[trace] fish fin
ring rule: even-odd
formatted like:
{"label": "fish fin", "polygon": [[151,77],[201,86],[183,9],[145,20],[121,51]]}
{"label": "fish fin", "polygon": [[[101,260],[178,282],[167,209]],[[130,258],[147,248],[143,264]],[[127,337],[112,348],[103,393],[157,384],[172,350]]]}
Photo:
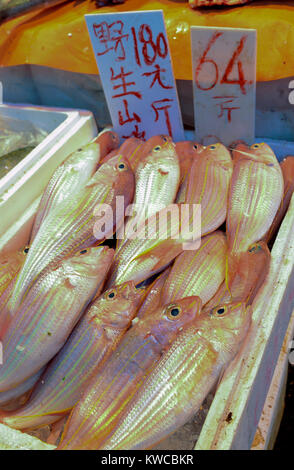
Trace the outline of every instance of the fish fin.
{"label": "fish fin", "polygon": [[47,443],[49,444],[56,445],[58,439],[63,430],[64,426],[65,423],[68,417],[68,414],[66,414],[66,415],[56,422],[52,424],[51,425],[51,431],[47,439]]}
{"label": "fish fin", "polygon": [[181,244],[175,244],[175,240],[164,240],[164,243],[157,246],[152,247],[142,252],[132,260],[140,260],[142,261],[148,258],[152,258],[156,264],[153,266],[153,270],[157,270],[166,267],[177,255],[181,253],[183,249]]}

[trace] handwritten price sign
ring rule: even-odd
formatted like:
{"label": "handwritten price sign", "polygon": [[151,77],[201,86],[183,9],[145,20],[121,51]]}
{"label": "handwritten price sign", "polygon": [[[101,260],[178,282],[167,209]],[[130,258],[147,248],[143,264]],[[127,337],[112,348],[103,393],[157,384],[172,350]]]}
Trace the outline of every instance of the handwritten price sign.
{"label": "handwritten price sign", "polygon": [[227,145],[237,140],[243,140],[249,144],[253,143],[255,136],[255,105],[256,83],[256,31],[247,29],[216,28],[204,27],[192,27],[191,32],[193,75],[193,83],[195,126],[196,139],[205,144],[220,141]]}
{"label": "handwritten price sign", "polygon": [[152,11],[148,12],[135,12],[85,15],[86,21],[107,102],[110,111],[113,127],[123,139],[134,136],[145,140],[154,135],[162,133],[170,135],[174,141],[184,140],[184,135],[175,82],[173,75],[168,44],[162,11]]}

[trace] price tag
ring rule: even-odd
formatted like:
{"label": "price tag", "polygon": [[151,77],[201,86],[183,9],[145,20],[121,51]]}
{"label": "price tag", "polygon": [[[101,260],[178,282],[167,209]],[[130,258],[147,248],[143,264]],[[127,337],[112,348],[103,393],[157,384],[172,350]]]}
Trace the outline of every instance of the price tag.
{"label": "price tag", "polygon": [[156,134],[169,134],[175,141],[184,140],[184,132],[170,56],[168,43],[162,11],[150,11],[146,12],[135,12],[85,15],[87,25],[90,37],[112,121],[114,129],[121,138],[137,137],[145,140]]}
{"label": "price tag", "polygon": [[192,62],[193,66],[193,84],[195,127],[196,140],[206,145],[220,141],[226,145],[228,145],[237,140],[242,140],[251,145],[255,138],[255,107],[256,85],[256,30],[248,29],[215,28],[209,27],[191,27]]}

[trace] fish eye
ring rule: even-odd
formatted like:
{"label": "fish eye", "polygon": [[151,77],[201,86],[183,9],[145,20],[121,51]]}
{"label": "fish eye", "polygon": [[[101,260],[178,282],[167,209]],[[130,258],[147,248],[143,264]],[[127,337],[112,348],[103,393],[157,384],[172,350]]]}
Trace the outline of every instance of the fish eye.
{"label": "fish eye", "polygon": [[208,146],[210,147],[208,148],[213,150],[217,148],[215,145],[211,145],[212,146]]}
{"label": "fish eye", "polygon": [[198,149],[198,145],[196,144],[194,144],[193,147],[194,149]]}
{"label": "fish eye", "polygon": [[120,170],[123,170],[127,168],[126,164],[125,163],[122,163],[118,164],[117,168]]}
{"label": "fish eye", "polygon": [[248,250],[248,252],[253,253],[251,252],[256,252],[260,251],[261,247],[259,244],[254,244],[250,246]]}
{"label": "fish eye", "polygon": [[155,146],[153,150],[156,152],[161,150],[161,146],[156,146],[156,148]]}
{"label": "fish eye", "polygon": [[85,250],[80,251],[80,254],[85,254],[89,251],[87,249],[83,249]]}
{"label": "fish eye", "polygon": [[80,148],[76,151],[80,152],[84,149]]}
{"label": "fish eye", "polygon": [[23,253],[27,254],[29,251],[29,247],[26,247],[23,251]]}
{"label": "fish eye", "polygon": [[162,136],[163,141],[165,142],[169,141],[168,140],[166,136]]}
{"label": "fish eye", "polygon": [[258,149],[260,146],[259,144],[256,144],[252,145],[252,148]]}
{"label": "fish eye", "polygon": [[111,133],[111,136],[112,140],[116,140],[116,138],[115,134]]}
{"label": "fish eye", "polygon": [[217,307],[214,311],[218,316],[219,314],[219,316],[224,314],[224,312],[225,314],[227,310],[226,307],[222,306],[221,307]]}
{"label": "fish eye", "polygon": [[111,299],[115,298],[116,294],[117,293],[113,290],[111,291],[107,293],[106,292],[106,297],[107,299]]}
{"label": "fish eye", "polygon": [[174,318],[178,317],[178,316],[181,312],[181,308],[176,305],[173,304],[168,307],[168,316]]}

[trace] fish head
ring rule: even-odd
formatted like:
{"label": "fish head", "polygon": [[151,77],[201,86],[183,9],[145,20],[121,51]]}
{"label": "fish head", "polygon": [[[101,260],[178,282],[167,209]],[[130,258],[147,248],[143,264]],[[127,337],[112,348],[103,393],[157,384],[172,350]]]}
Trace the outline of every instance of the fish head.
{"label": "fish head", "polygon": [[187,325],[191,324],[200,313],[202,305],[201,299],[197,296],[190,296],[176,301],[160,307],[154,311],[151,315],[142,321],[143,322],[149,323],[149,333],[161,344],[163,348],[168,346],[175,338],[179,332]]}
{"label": "fish head", "polygon": [[260,241],[250,245],[246,251],[242,252],[228,254],[228,261],[230,268],[228,274],[228,283],[230,288],[236,277],[238,277],[240,283],[244,284],[249,282],[253,287],[257,283],[263,272],[267,273],[271,258],[271,254],[266,242]]}
{"label": "fish head", "polygon": [[136,313],[142,300],[142,293],[143,289],[136,289],[134,281],[128,281],[107,290],[95,301],[95,308],[93,309],[94,317],[96,317],[104,324],[112,327],[124,329],[128,325],[130,324]]}
{"label": "fish head", "polygon": [[114,149],[118,148],[120,140],[118,134],[110,129],[106,129],[99,133],[97,137],[93,140],[93,142],[99,144],[103,149],[105,155]]}
{"label": "fish head", "polygon": [[190,161],[190,163],[193,159],[198,157],[206,147],[195,141],[182,141],[175,143],[175,146],[178,157],[182,165],[185,161]]}
{"label": "fish head", "polygon": [[175,149],[175,145],[171,141],[167,140],[167,141],[160,144],[156,144],[147,154],[143,155],[141,159],[136,168],[136,177],[141,171],[149,173],[157,170],[163,178],[171,174],[175,176],[180,173],[179,162],[177,154]]}
{"label": "fish head", "polygon": [[82,249],[73,256],[67,260],[67,268],[82,277],[90,278],[100,276],[101,272],[102,273],[106,274],[112,262],[114,254],[114,250],[106,246],[101,246],[97,247],[90,247]]}
{"label": "fish head", "polygon": [[120,154],[117,154],[110,159],[104,162],[99,169],[101,177],[107,178],[110,182],[111,180],[113,189],[119,189],[121,194],[127,193],[125,194],[133,193],[135,184],[134,175],[130,164],[127,158]]}
{"label": "fish head", "polygon": [[235,164],[239,160],[252,160],[258,162],[263,163],[269,166],[273,166],[275,167],[280,166],[274,152],[268,144],[264,143],[255,143],[250,146],[243,144],[238,144],[233,151],[233,159]]}
{"label": "fish head", "polygon": [[218,142],[216,143],[215,143],[205,147],[201,153],[201,157],[210,160],[215,164],[222,167],[225,170],[232,172],[233,167],[233,163],[230,152],[226,146]]}
{"label": "fish head", "polygon": [[246,306],[246,302],[233,302],[220,304],[212,309],[205,309],[202,311],[195,324],[199,329],[201,336],[211,343],[214,349],[219,352],[225,354],[229,354],[236,349],[237,346],[242,343],[249,329],[251,322],[252,310],[252,306]]}

